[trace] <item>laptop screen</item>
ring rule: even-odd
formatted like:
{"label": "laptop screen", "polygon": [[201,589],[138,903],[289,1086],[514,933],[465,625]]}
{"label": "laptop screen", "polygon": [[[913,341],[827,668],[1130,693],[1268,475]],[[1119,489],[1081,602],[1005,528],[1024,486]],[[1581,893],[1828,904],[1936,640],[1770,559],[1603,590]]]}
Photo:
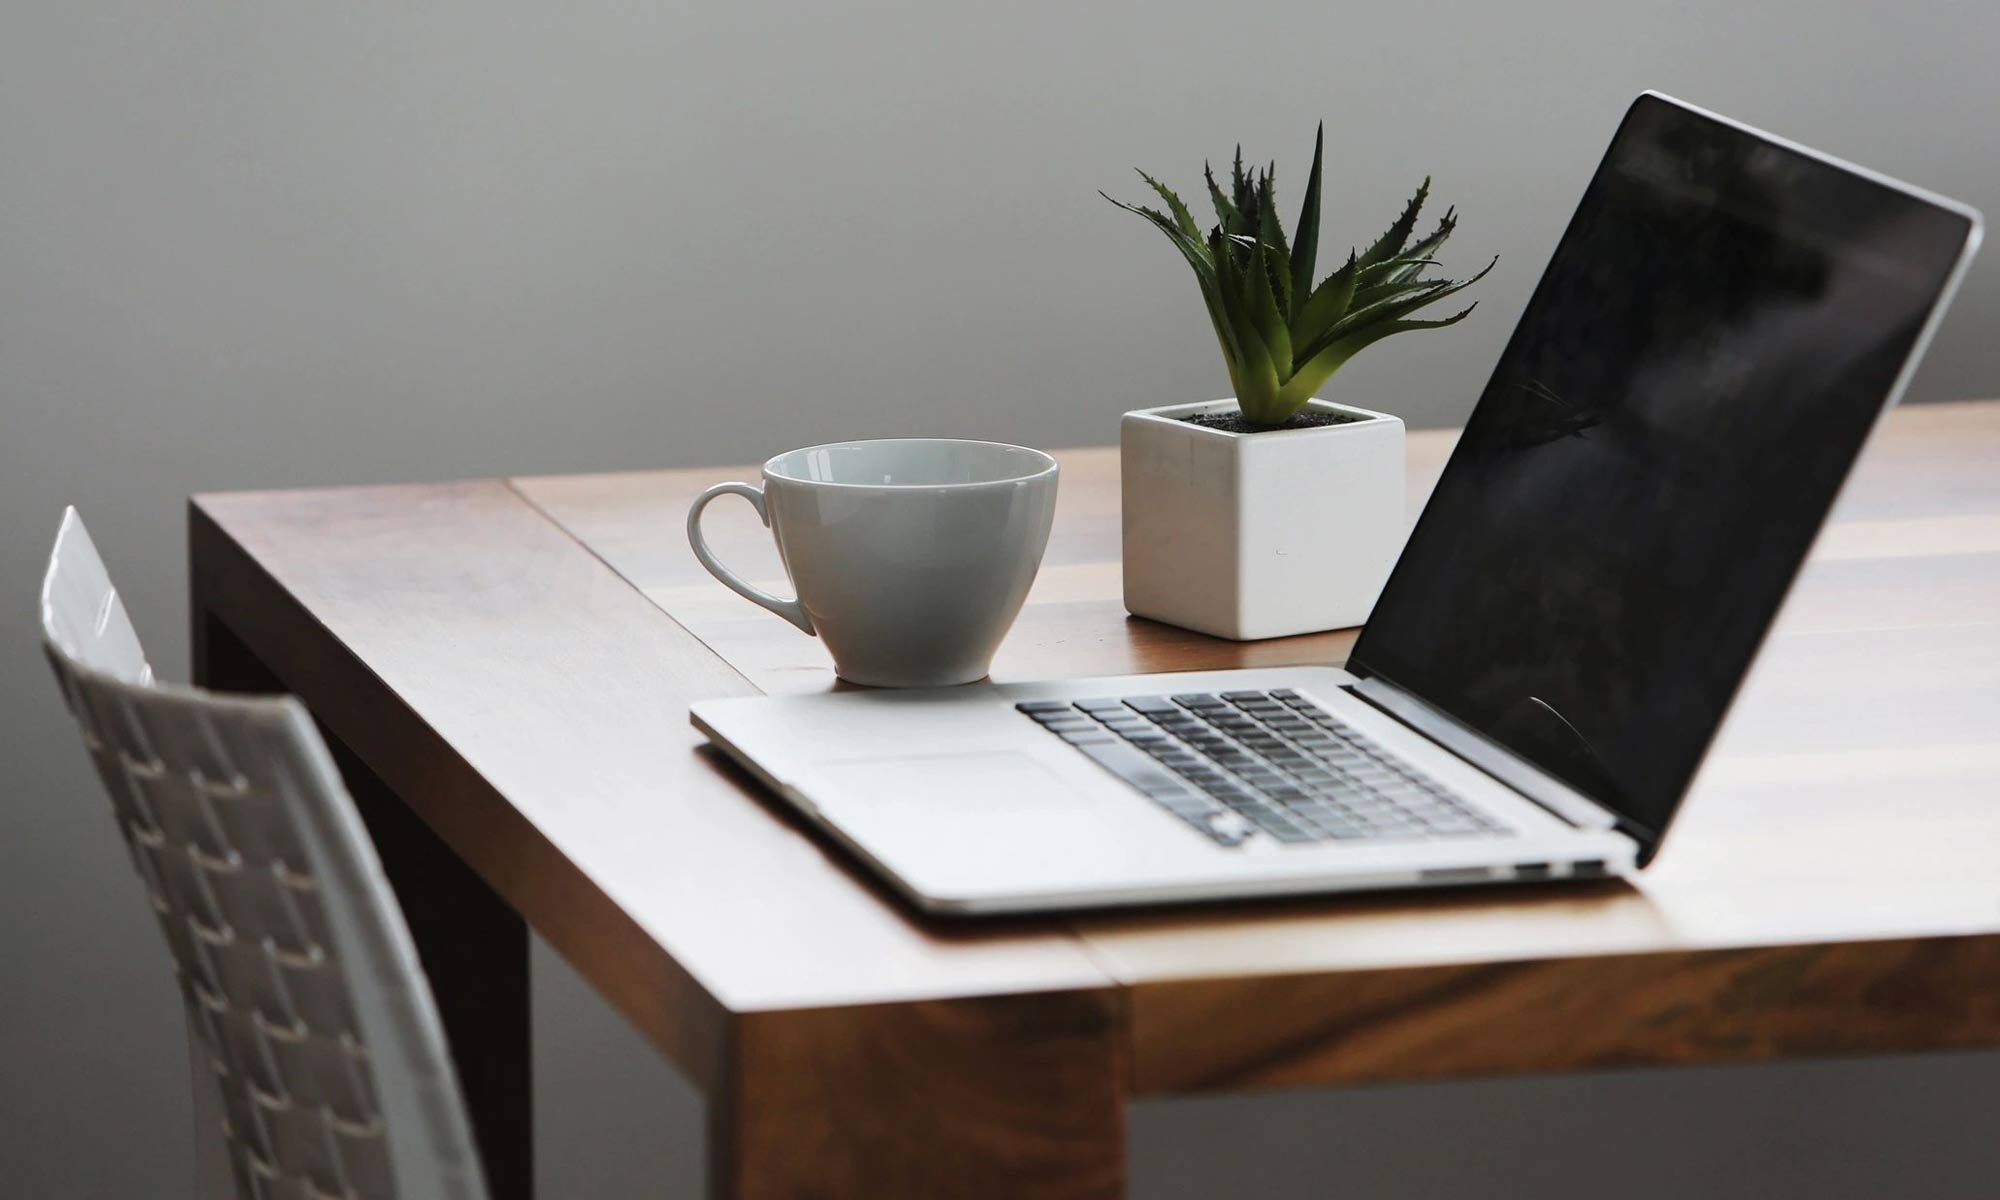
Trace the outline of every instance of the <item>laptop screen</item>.
{"label": "laptop screen", "polygon": [[1886,405],[1974,229],[1972,218],[1649,94],[1630,109],[1534,293],[1349,661],[1356,674],[1380,676],[1612,809],[1649,842],[1665,828],[1877,416]]}

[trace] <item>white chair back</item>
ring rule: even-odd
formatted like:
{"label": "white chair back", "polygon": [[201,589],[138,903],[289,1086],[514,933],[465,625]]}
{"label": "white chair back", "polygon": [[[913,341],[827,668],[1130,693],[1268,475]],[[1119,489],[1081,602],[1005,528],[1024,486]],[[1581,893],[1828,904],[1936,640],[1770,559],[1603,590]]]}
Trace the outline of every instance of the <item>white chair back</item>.
{"label": "white chair back", "polygon": [[166,937],[199,1057],[205,1058],[221,1101],[220,1129],[239,1197],[245,1200],[485,1200],[486,1191],[471,1130],[438,1016],[408,932],[355,808],[305,708],[292,697],[235,697],[156,683],[122,603],[74,509],[66,512],[41,591],[45,648]]}

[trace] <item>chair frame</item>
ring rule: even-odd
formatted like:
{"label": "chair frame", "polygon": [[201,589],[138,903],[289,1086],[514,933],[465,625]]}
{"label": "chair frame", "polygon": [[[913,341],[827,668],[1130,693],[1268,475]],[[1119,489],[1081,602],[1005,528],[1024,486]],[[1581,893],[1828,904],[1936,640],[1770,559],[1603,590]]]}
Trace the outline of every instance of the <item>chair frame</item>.
{"label": "chair frame", "polygon": [[40,599],[45,651],[98,772],[172,955],[188,1018],[203,1150],[223,1147],[237,1194],[245,1200],[371,1200],[392,1196],[444,1200],[484,1200],[487,1193],[475,1141],[437,1011],[411,938],[360,817],[306,708],[292,696],[238,697],[158,682],[88,532],[70,508],[52,552]]}

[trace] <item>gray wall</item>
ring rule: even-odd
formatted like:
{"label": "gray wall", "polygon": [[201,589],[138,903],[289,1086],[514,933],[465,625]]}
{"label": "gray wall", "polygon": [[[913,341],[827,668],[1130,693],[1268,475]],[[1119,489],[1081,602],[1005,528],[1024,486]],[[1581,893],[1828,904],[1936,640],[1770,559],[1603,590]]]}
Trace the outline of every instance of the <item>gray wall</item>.
{"label": "gray wall", "polygon": [[[13,0],[0,10],[0,753],[0,1154],[10,1195],[181,1196],[188,1168],[184,1065],[165,961],[33,645],[32,590],[63,503],[85,509],[160,663],[185,662],[181,499],[192,490],[741,461],[831,436],[954,432],[1054,445],[1108,441],[1120,410],[1226,391],[1192,287],[1163,242],[1093,194],[1135,195],[1134,163],[1191,187],[1201,155],[1225,156],[1236,138],[1296,185],[1316,118],[1329,120],[1329,241],[1372,237],[1423,173],[1465,214],[1454,262],[1504,256],[1467,326],[1378,346],[1340,377],[1338,394],[1433,425],[1462,417],[1624,103],[1655,85],[2000,212],[2000,9],[1988,3],[1596,2],[1116,4],[331,4]],[[2000,1151],[1968,1115],[1993,1109],[2000,1058],[1961,1057],[1142,1105],[1133,1132],[1140,1195],[1397,1193],[1482,1190],[1580,1196],[1606,1170],[1652,1182],[1629,1195],[1958,1194],[1991,1189]],[[692,1094],[551,956],[538,958],[545,1166],[552,1196],[631,1195],[695,1180],[700,1146]],[[1919,399],[2000,393],[2000,264],[1975,270],[1917,385]]]}

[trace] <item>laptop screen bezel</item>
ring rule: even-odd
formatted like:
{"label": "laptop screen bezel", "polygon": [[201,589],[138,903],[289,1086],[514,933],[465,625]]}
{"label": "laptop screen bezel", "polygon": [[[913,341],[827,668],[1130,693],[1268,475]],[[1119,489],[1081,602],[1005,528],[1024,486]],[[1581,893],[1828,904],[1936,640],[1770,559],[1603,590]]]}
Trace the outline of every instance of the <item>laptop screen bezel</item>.
{"label": "laptop screen bezel", "polygon": [[[1655,855],[1687,792],[1685,783],[1657,827],[1638,820],[1605,797],[1591,795],[1455,716],[1450,706],[1405,685],[1369,661],[1370,627],[1365,624],[1346,662],[1347,671],[1389,694],[1375,697],[1378,706],[1421,728],[1426,734],[1488,771],[1556,813],[1574,812],[1579,800],[1610,816],[1616,827],[1639,843],[1638,865],[1645,866]],[[1931,303],[1922,326],[1894,380],[1878,405],[1870,438],[1884,416],[1901,399],[1981,241],[1984,222],[1976,209],[1651,90],[1641,94],[1627,109],[1525,307],[1523,322],[1518,324],[1494,366],[1496,375],[1513,353],[1560,252],[1605,176],[1634,118],[1648,105],[1665,105],[1685,119],[1712,122],[1730,130],[1902,194],[1913,202],[1930,205],[1966,221],[1965,239]],[[1755,663],[1807,560],[1802,558],[1790,574],[1749,662]],[[1719,717],[1699,747],[1704,759],[1740,694],[1747,667],[1731,689]],[[1437,516],[1427,502],[1409,538],[1414,544],[1428,522]],[[1407,551],[1391,571],[1390,582],[1412,566]],[[1456,446],[1439,478],[1447,478],[1459,459]],[[1816,535],[1838,503],[1838,497],[1817,520]]]}

